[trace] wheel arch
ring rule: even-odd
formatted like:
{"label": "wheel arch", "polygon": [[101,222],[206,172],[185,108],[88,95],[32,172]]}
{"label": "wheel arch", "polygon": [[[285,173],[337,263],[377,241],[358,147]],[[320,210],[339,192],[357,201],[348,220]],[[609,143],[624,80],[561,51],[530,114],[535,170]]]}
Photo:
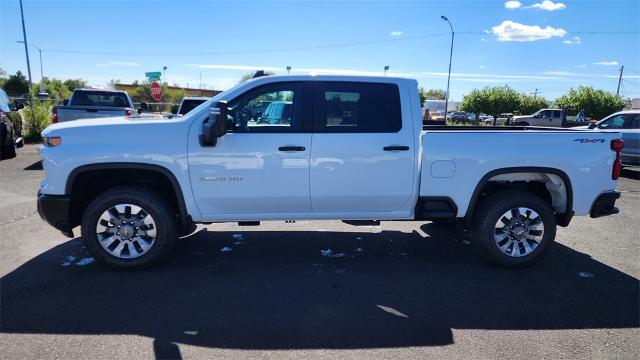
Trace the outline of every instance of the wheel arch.
{"label": "wheel arch", "polygon": [[[511,167],[506,168],[495,169],[485,174],[477,184],[473,192],[466,212],[464,216],[464,220],[466,224],[471,224],[474,213],[477,207],[483,191],[487,189],[487,185],[495,178],[500,179],[500,175],[530,174],[546,175],[553,175],[557,176],[562,180],[564,187],[566,201],[564,211],[556,214],[557,224],[564,227],[569,224],[573,216],[573,190],[570,178],[565,172],[556,168],[540,167]],[[547,188],[552,203],[554,194]]]}
{"label": "wheel arch", "polygon": [[[139,175],[144,173],[152,174],[156,177],[149,182],[157,184],[162,178],[169,184],[173,197],[172,202],[176,207],[178,218],[180,222],[180,228],[186,231],[192,228],[193,224],[191,217],[187,211],[183,192],[177,179],[173,173],[168,169],[162,166],[153,164],[121,162],[115,162],[111,163],[104,163],[84,165],[78,167],[71,171],[67,179],[65,186],[65,193],[70,195],[73,203],[73,198],[74,191],[77,191],[76,182],[89,175],[104,174],[121,174],[134,173]],[[145,179],[138,178],[134,181],[118,179],[107,180],[102,190],[112,187],[129,183],[133,184],[150,185],[143,180]],[[83,204],[77,211],[79,212],[83,211],[87,204]],[[78,213],[74,217],[77,219]]]}

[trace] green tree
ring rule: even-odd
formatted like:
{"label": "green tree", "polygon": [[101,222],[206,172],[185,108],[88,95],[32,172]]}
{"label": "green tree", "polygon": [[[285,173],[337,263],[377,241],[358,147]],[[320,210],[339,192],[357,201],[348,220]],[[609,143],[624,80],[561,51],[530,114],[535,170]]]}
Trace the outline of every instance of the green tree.
{"label": "green tree", "polygon": [[[253,73],[247,73],[241,76],[240,81],[239,79],[238,83],[241,83],[248,80],[253,78],[255,74],[255,72],[251,72]],[[275,75],[274,74],[274,73],[270,71],[266,71],[264,72],[265,76]]]}
{"label": "green tree", "polygon": [[515,110],[523,114],[531,114],[535,112],[540,109],[549,107],[549,103],[545,98],[541,97],[535,97],[527,94],[521,93],[519,96],[519,106]]}
{"label": "green tree", "polygon": [[3,68],[0,67],[0,88],[3,88],[5,83],[7,79],[5,78],[6,72]]}
{"label": "green tree", "polygon": [[494,125],[499,114],[506,112],[512,112],[520,107],[520,95],[514,90],[507,86],[503,87],[487,87],[483,89],[474,89],[469,94],[464,96],[460,106],[461,111],[476,113],[476,117],[480,113],[491,114],[494,118]]}
{"label": "green tree", "polygon": [[72,92],[76,89],[81,88],[86,88],[87,86],[87,82],[83,80],[79,79],[68,79],[64,81],[64,84],[70,92]]}
{"label": "green tree", "polygon": [[592,87],[581,86],[576,89],[571,88],[568,93],[556,99],[555,106],[564,110],[569,115],[573,115],[578,114],[583,109],[586,116],[591,119],[599,120],[612,113],[622,110],[625,104],[623,98],[612,93],[601,90],[596,90]]}
{"label": "green tree", "polygon": [[19,71],[17,71],[16,74],[10,76],[3,85],[3,89],[10,95],[15,96],[21,96],[29,92],[29,84],[25,76]]}
{"label": "green tree", "polygon": [[47,126],[51,124],[51,103],[48,101],[41,101],[34,97],[31,102],[31,105],[25,107],[22,111],[24,118],[24,125],[26,132],[25,137],[29,140],[40,140],[40,134]]}
{"label": "green tree", "polygon": [[421,104],[423,107],[424,105],[425,100],[445,100],[446,98],[446,91],[442,89],[430,89],[428,90],[421,86],[418,88]]}
{"label": "green tree", "polygon": [[[51,99],[65,99],[71,97],[71,92],[65,84],[61,80],[55,79],[46,79],[44,83],[45,92],[48,93]],[[40,84],[38,83],[33,84],[32,93],[38,93],[40,88]]]}

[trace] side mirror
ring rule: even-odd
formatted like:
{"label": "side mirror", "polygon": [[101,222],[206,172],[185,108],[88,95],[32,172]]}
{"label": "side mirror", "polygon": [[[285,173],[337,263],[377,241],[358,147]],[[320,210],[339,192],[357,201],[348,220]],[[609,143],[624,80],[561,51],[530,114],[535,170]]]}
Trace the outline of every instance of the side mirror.
{"label": "side mirror", "polygon": [[226,133],[226,126],[228,109],[227,108],[227,101],[220,101],[214,106],[210,107],[209,112],[209,116],[202,125],[202,133],[200,136],[200,142],[201,146],[215,147],[217,143],[217,139]]}
{"label": "side mirror", "polygon": [[21,137],[19,137],[15,139],[15,144],[16,148],[22,148],[24,145],[24,139]]}
{"label": "side mirror", "polygon": [[179,107],[179,106],[174,104],[174,105],[171,106],[171,113],[175,115],[176,114],[178,113]]}
{"label": "side mirror", "polygon": [[69,99],[64,99],[63,102],[63,106],[67,106],[69,102]]}
{"label": "side mirror", "polygon": [[596,123],[593,123],[589,124],[588,128],[591,129],[593,129],[597,127],[597,124]]}

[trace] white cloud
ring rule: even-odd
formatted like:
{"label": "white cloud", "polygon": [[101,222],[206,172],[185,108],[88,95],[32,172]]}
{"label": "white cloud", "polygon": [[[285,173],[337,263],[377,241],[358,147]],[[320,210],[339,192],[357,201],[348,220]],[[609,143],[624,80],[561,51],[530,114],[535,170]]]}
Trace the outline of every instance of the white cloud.
{"label": "white cloud", "polygon": [[391,36],[398,37],[402,35],[403,35],[403,31],[394,31],[389,34]]}
{"label": "white cloud", "polygon": [[616,61],[602,61],[598,62],[594,62],[593,65],[606,66],[614,66],[618,65],[618,62]]}
{"label": "white cloud", "polygon": [[524,42],[548,39],[555,37],[564,37],[567,33],[563,28],[554,28],[549,26],[542,28],[536,25],[528,25],[517,23],[509,20],[505,20],[499,25],[492,27],[492,33],[495,34],[499,41],[511,41]]}
{"label": "white cloud", "polygon": [[486,69],[488,67],[485,65],[478,65],[478,68],[482,69]]}
{"label": "white cloud", "polygon": [[587,67],[587,65],[583,64],[580,64],[576,65],[576,69],[577,68],[583,69]]}
{"label": "white cloud", "polygon": [[101,67],[116,66],[120,66],[131,67],[140,66],[141,64],[137,62],[119,61],[108,61],[104,63],[97,63],[96,65]]}
{"label": "white cloud", "polygon": [[522,3],[518,1],[507,1],[504,3],[504,7],[507,9],[516,9],[521,7],[522,5]]}
{"label": "white cloud", "polygon": [[557,2],[559,3],[554,3],[553,1],[549,0],[543,0],[542,2],[533,4],[528,8],[536,8],[542,10],[548,11],[552,11],[564,9],[567,7],[564,3]]}
{"label": "white cloud", "polygon": [[480,38],[481,42],[488,42],[489,40],[485,38],[481,38],[481,40]]}
{"label": "white cloud", "polygon": [[581,44],[581,40],[578,36],[574,37],[570,40],[564,40],[563,43],[569,45],[576,45]]}
{"label": "white cloud", "polygon": [[564,76],[568,76],[577,75],[577,74],[566,71],[561,70],[557,70],[555,71],[546,71],[541,73],[544,75],[551,75]]}

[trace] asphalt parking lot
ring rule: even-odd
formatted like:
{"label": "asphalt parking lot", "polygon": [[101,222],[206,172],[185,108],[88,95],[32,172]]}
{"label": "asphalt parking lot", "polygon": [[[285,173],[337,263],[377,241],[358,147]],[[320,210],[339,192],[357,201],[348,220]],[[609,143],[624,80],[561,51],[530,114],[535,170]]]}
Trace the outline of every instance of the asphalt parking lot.
{"label": "asphalt parking lot", "polygon": [[272,358],[468,358],[637,358],[640,348],[640,172],[626,169],[620,183],[620,215],[598,219],[576,218],[569,228],[560,228],[553,254],[535,267],[522,270],[507,270],[483,264],[458,231],[437,229],[431,223],[389,222],[380,226],[356,227],[329,221],[288,223],[270,222],[256,228],[222,224],[206,226],[178,242],[171,257],[158,267],[138,272],[110,272],[92,261],[79,238],[69,240],[41,220],[35,211],[35,196],[42,173],[36,146],[29,145],[19,151],[17,158],[0,162],[0,306],[0,356],[4,359],[45,358]]}

